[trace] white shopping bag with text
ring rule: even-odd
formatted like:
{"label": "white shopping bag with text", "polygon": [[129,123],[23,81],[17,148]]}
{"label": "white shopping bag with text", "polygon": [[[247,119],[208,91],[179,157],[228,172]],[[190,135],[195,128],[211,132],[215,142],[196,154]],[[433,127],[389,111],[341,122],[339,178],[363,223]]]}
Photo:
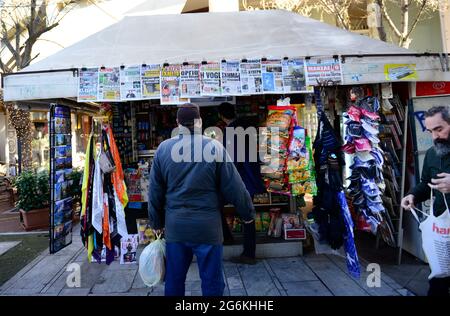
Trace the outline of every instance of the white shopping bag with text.
{"label": "white shopping bag with text", "polygon": [[434,216],[433,207],[433,190],[431,190],[431,201],[430,214],[427,214],[417,209],[414,209],[424,214],[427,218],[421,223],[415,211],[411,210],[412,214],[419,223],[419,228],[422,234],[422,246],[430,267],[431,273],[428,278],[441,278],[450,277],[450,212],[444,193],[444,199],[446,206],[446,210],[438,217]]}

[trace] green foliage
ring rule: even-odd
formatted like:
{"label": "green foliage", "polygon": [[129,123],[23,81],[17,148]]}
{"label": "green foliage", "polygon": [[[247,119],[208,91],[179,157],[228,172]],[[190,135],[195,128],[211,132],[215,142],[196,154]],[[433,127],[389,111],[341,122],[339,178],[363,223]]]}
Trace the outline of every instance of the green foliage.
{"label": "green foliage", "polygon": [[18,200],[16,204],[17,207],[25,211],[29,211],[35,209],[39,209],[47,207],[49,204],[50,193],[49,182],[49,175],[47,171],[38,172],[38,173],[27,171],[22,173],[13,180],[13,185],[17,188],[18,196]]}

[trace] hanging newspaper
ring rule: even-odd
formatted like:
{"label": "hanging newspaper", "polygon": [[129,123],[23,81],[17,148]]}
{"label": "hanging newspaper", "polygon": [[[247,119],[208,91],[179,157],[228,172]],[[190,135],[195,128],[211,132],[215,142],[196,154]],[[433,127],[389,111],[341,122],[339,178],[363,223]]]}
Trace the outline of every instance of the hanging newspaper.
{"label": "hanging newspaper", "polygon": [[180,71],[181,67],[178,63],[178,65],[170,65],[162,68],[161,73],[161,104],[180,104]]}
{"label": "hanging newspaper", "polygon": [[262,81],[263,87],[263,93],[284,93],[283,87],[282,66],[281,60],[265,60],[261,62]]}
{"label": "hanging newspaper", "polygon": [[240,76],[241,82],[242,94],[258,94],[262,93],[262,86],[261,67],[261,63],[259,58],[255,60],[250,60],[240,63]]}
{"label": "hanging newspaper", "polygon": [[120,101],[120,82],[119,77],[120,79],[119,67],[106,68],[102,67],[99,71],[99,82],[98,97],[98,101],[106,102],[111,101]]}
{"label": "hanging newspaper", "polygon": [[131,66],[127,67],[122,67],[120,71],[120,88],[121,100],[124,101],[133,100],[137,100],[142,99],[141,78],[141,73],[140,66]]}
{"label": "hanging newspaper", "polygon": [[78,95],[77,102],[83,102],[96,101],[98,96],[98,77],[99,75],[98,68],[84,68],[79,71],[79,78]]}
{"label": "hanging newspaper", "polygon": [[201,93],[201,86],[199,70],[199,64],[189,64],[187,65],[182,65],[181,68],[180,82],[181,90],[181,98],[196,98],[200,97]]}
{"label": "hanging newspaper", "polygon": [[283,60],[282,64],[283,70],[283,88],[285,93],[313,93],[314,91],[312,86],[306,86],[305,70],[304,59],[293,59],[291,60]]}
{"label": "hanging newspaper", "polygon": [[221,63],[221,75],[220,73],[221,81],[222,95],[227,96],[231,96],[240,95],[242,91],[241,87],[240,76],[240,61],[231,61],[227,62],[225,61]]}
{"label": "hanging newspaper", "polygon": [[141,66],[142,95],[142,99],[159,99],[161,95],[161,79],[160,75],[161,75],[160,64],[145,65],[145,64]]}
{"label": "hanging newspaper", "polygon": [[221,96],[220,79],[220,63],[209,63],[200,65],[201,83],[201,96]]}
{"label": "hanging newspaper", "polygon": [[310,86],[327,85],[337,85],[342,84],[343,80],[342,75],[342,70],[341,63],[338,59],[330,58],[321,59],[319,58],[312,58],[306,62],[306,84]]}
{"label": "hanging newspaper", "polygon": [[161,95],[160,74],[160,64],[154,64],[152,65],[142,65],[141,68],[142,92],[142,99],[159,99]]}

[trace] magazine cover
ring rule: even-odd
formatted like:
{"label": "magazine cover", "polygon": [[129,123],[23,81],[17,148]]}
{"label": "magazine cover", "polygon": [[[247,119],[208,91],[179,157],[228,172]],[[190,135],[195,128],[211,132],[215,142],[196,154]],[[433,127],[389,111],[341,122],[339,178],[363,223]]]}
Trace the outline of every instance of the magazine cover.
{"label": "magazine cover", "polygon": [[138,236],[137,234],[135,235],[130,235],[126,237],[121,239],[120,260],[120,264],[136,264],[137,262],[137,258],[136,254],[138,245]]}
{"label": "magazine cover", "polygon": [[229,95],[233,96],[235,95],[239,95],[242,93],[240,77],[240,61],[230,61],[228,62],[226,61],[221,63],[221,75],[220,73],[221,81],[222,95],[226,96]]}
{"label": "magazine cover", "polygon": [[161,104],[176,104],[180,103],[180,65],[168,65],[170,66],[163,67],[161,71]]}
{"label": "magazine cover", "polygon": [[119,82],[120,76],[119,67],[115,67],[109,68],[102,67],[99,71],[98,97],[98,101],[108,102],[109,101],[120,101],[120,80]]}
{"label": "magazine cover", "polygon": [[281,60],[274,59],[272,60],[263,60],[261,63],[262,77],[262,81],[263,89],[264,93],[284,93],[283,86],[282,67]]}
{"label": "magazine cover", "polygon": [[259,94],[263,92],[262,87],[261,63],[259,58],[254,60],[250,60],[240,63],[240,74],[242,94]]}
{"label": "magazine cover", "polygon": [[201,96],[221,96],[220,79],[220,63],[208,63],[200,65],[201,83]]}
{"label": "magazine cover", "polygon": [[198,64],[190,64],[186,65],[182,65],[180,74],[181,96],[183,98],[193,98],[200,97],[201,93],[200,68]]}
{"label": "magazine cover", "polygon": [[309,86],[316,86],[320,83],[325,83],[329,81],[333,81],[333,85],[337,85],[342,83],[343,79],[342,68],[340,60],[336,60],[332,58],[327,58],[323,59],[317,58],[310,58],[306,63],[306,84]]}
{"label": "magazine cover", "polygon": [[98,87],[99,73],[98,68],[89,68],[85,69],[81,69],[79,72],[79,81],[77,101],[80,102],[85,102],[96,101],[98,96]]}
{"label": "magazine cover", "polygon": [[313,92],[313,87],[306,87],[306,81],[304,59],[293,59],[291,60],[283,60],[282,64],[283,80],[283,89],[285,93],[308,93]]}
{"label": "magazine cover", "polygon": [[141,68],[142,90],[142,95],[143,99],[156,99],[160,98],[161,90],[160,74],[161,75],[160,65],[156,64],[154,65],[142,65]]}
{"label": "magazine cover", "polygon": [[127,67],[123,66],[120,70],[120,92],[121,100],[124,101],[133,100],[137,100],[142,98],[141,80],[141,71],[140,66],[129,66]]}

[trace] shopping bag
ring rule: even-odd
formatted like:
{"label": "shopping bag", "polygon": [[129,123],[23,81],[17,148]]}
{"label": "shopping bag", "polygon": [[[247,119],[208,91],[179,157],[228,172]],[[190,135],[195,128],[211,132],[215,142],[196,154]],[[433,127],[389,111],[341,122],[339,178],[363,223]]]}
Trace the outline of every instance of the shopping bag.
{"label": "shopping bag", "polygon": [[157,234],[157,239],[146,246],[140,256],[139,261],[139,273],[145,285],[149,286],[154,286],[158,284],[163,282],[165,274],[165,239],[161,238],[161,235]]}
{"label": "shopping bag", "polygon": [[[421,222],[420,221],[415,211],[411,208],[411,212],[415,219],[419,222],[419,226],[422,236],[422,246],[431,270],[431,273],[428,278],[441,278],[450,277],[450,212],[444,193],[444,199],[446,206],[446,210],[438,217],[434,216],[433,207],[433,202],[431,203],[430,214],[425,213],[415,208],[413,208],[426,216],[425,220]],[[433,201],[433,190],[431,190],[431,201]]]}

